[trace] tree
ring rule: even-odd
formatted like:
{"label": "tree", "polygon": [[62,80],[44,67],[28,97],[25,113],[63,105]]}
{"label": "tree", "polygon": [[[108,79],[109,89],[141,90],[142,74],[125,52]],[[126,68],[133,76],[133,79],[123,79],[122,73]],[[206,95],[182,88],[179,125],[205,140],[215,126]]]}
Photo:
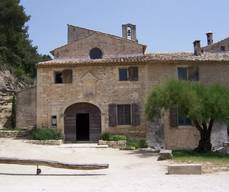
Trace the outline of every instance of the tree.
{"label": "tree", "polygon": [[24,10],[23,6],[21,6],[19,0],[1,0],[0,3],[0,62],[2,66],[3,64],[13,71],[21,71],[26,74],[32,77],[36,76],[36,71],[35,64],[44,59],[50,59],[50,57],[44,56],[37,53],[37,47],[33,46],[28,34],[28,28],[25,24],[30,18],[30,16],[27,16]]}
{"label": "tree", "polygon": [[229,118],[229,87],[222,85],[205,85],[196,82],[186,81],[170,80],[159,85],[153,88],[147,99],[145,106],[145,112],[148,120],[153,120],[160,117],[161,111],[170,109],[176,107],[179,109],[179,112],[187,116],[192,122],[192,123],[200,133],[200,139],[198,147],[194,150],[201,152],[205,152],[210,151],[212,147],[211,142],[211,135],[212,129],[214,122],[218,121],[222,121],[227,123]]}

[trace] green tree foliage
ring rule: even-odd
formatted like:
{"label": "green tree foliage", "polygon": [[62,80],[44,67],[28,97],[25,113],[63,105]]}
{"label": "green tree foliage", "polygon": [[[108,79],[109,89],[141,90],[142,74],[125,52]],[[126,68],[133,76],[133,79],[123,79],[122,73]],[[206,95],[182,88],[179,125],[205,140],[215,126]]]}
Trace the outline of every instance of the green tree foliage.
{"label": "green tree foliage", "polygon": [[35,64],[43,60],[48,60],[51,58],[46,55],[39,55],[37,52],[37,47],[32,46],[32,42],[29,39],[28,32],[28,28],[25,24],[30,18],[30,16],[27,16],[23,8],[20,4],[20,0],[1,0],[0,3],[0,65],[12,70],[13,71],[20,71],[20,73],[24,73],[32,77],[36,76],[36,71]]}
{"label": "green tree foliage", "polygon": [[229,87],[222,85],[203,85],[199,83],[187,81],[183,81],[171,80],[153,88],[147,99],[145,107],[145,112],[149,120],[160,117],[162,111],[168,110],[175,106],[179,108],[182,113],[192,120],[193,125],[196,127],[200,134],[200,139],[198,147],[195,149],[198,151],[211,151],[211,141],[210,137],[211,135],[212,127],[215,121],[222,121],[226,123],[228,122],[229,114]]}

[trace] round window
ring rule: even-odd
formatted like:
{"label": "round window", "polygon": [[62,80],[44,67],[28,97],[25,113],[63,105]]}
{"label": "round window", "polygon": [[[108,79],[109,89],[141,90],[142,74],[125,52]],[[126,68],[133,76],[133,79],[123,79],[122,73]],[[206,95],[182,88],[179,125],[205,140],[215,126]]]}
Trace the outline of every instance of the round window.
{"label": "round window", "polygon": [[91,48],[89,55],[91,59],[101,59],[103,55],[102,51],[100,50],[102,49],[97,48],[93,48],[92,50]]}

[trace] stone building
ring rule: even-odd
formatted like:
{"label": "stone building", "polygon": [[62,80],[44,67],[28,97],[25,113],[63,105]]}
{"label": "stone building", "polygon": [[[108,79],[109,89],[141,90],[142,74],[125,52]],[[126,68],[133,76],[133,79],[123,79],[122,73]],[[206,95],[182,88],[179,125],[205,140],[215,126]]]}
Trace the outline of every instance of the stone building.
{"label": "stone building", "polygon": [[[201,48],[200,41],[194,41],[194,53],[145,54],[146,45],[140,44],[137,39],[136,34],[136,26],[131,24],[126,24],[122,26],[122,37],[117,36],[70,25],[68,25],[68,40],[67,44],[51,51],[54,59],[50,61],[42,62],[37,65],[37,88],[29,90],[27,96],[22,92],[18,93],[19,103],[17,109],[18,116],[17,121],[18,127],[27,127],[32,125],[39,127],[47,127],[60,130],[64,135],[65,141],[97,141],[103,132],[108,132],[127,135],[131,137],[142,138],[149,138],[149,144],[163,143],[166,148],[193,148],[197,145],[199,138],[199,134],[195,128],[186,119],[182,117],[175,111],[169,113],[157,122],[147,122],[144,113],[144,104],[148,93],[154,86],[167,79],[176,79],[198,81],[207,84],[214,83],[229,84],[229,55],[226,50],[221,52],[211,53],[207,52],[207,47]],[[36,98],[32,108],[28,97]],[[24,120],[29,117],[29,126]],[[34,114],[36,118],[34,122]]]}

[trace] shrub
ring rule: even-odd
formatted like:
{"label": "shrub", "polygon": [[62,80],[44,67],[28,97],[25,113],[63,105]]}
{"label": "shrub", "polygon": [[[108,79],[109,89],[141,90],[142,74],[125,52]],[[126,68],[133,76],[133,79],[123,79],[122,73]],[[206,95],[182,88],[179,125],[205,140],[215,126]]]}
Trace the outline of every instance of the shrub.
{"label": "shrub", "polygon": [[144,139],[140,140],[134,139],[128,139],[127,142],[127,147],[130,148],[136,148],[134,149],[143,148],[147,148],[148,146],[145,140]]}
{"label": "shrub", "polygon": [[61,139],[63,138],[62,134],[58,131],[53,129],[47,128],[36,128],[32,130],[31,135],[32,139],[37,140],[56,140]]}
{"label": "shrub", "polygon": [[111,133],[106,133],[108,132],[104,133],[101,135],[101,139],[106,141],[110,141]]}
{"label": "shrub", "polygon": [[103,133],[101,137],[102,140],[109,141],[116,141],[123,140],[127,140],[127,137],[124,135],[114,135],[110,133]]}
{"label": "shrub", "polygon": [[124,135],[111,135],[110,140],[113,141],[127,140],[127,137]]}
{"label": "shrub", "polygon": [[147,148],[148,146],[146,142],[147,141],[143,139],[139,141],[139,147],[142,148]]}

